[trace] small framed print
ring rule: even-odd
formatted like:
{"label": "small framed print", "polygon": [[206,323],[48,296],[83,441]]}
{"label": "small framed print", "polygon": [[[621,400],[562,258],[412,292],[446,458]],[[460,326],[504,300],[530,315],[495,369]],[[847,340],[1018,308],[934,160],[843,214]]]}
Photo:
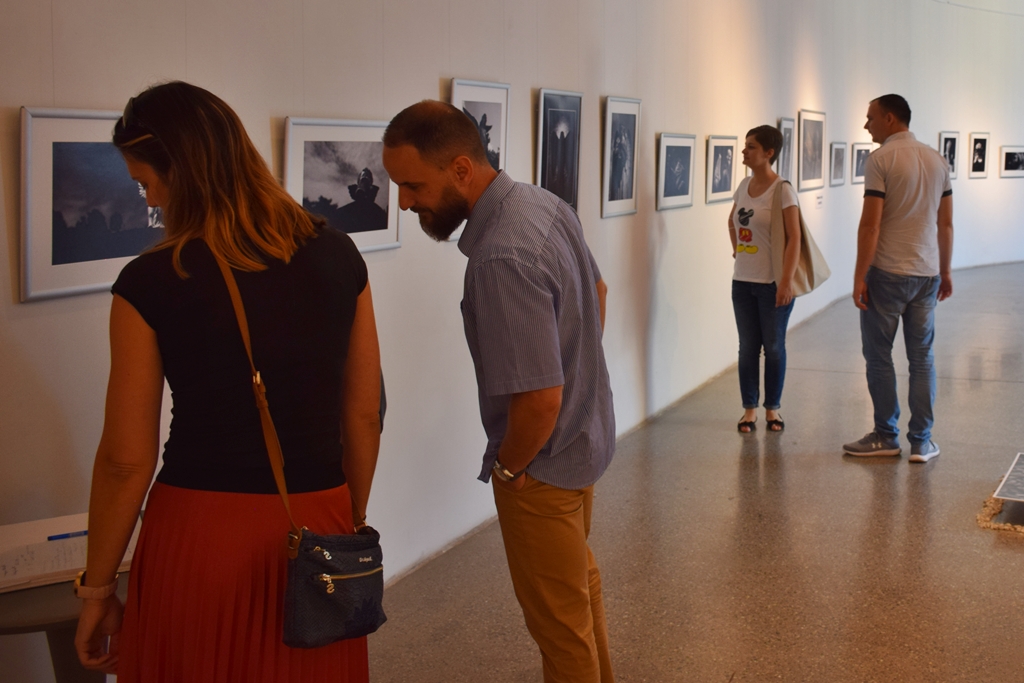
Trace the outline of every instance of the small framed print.
{"label": "small framed print", "polygon": [[957,175],[957,160],[959,149],[959,132],[944,131],[939,133],[939,143],[938,150],[941,156],[945,159],[949,169],[950,175],[950,179],[956,179]]}
{"label": "small framed print", "polygon": [[637,175],[636,170],[638,155],[637,143],[639,131],[641,100],[608,96],[605,102],[603,182],[602,199],[602,218],[637,213],[637,198],[636,193]]}
{"label": "small framed print", "polygon": [[[506,149],[508,125],[509,84],[457,79],[452,79],[451,104],[460,109],[471,119],[477,129],[491,167],[496,171],[504,169],[507,153]],[[449,236],[448,241],[458,241],[465,226],[464,222]]]}
{"label": "small framed print", "polygon": [[505,169],[506,148],[508,125],[509,84],[453,79],[451,103],[465,113],[474,123],[487,153],[488,160],[495,171]]}
{"label": "small framed print", "polygon": [[969,138],[970,158],[968,171],[968,177],[971,179],[987,177],[988,167],[987,162],[988,158],[990,137],[989,133],[970,133]]}
{"label": "small framed print", "polygon": [[864,184],[865,180],[866,162],[872,150],[873,143],[853,143],[851,147],[851,184]]}
{"label": "small framed print", "polygon": [[830,186],[837,186],[845,184],[845,171],[847,144],[840,142],[833,142],[830,146],[830,158],[831,162],[830,167]]}
{"label": "small framed print", "polygon": [[160,210],[148,208],[143,189],[130,175],[120,153],[111,141],[111,131],[122,112],[60,109],[21,108],[21,274],[20,301],[26,302],[109,290],[122,268],[135,256],[164,238],[164,226]]}
{"label": "small framed print", "polygon": [[583,93],[541,88],[539,96],[538,119],[536,184],[552,193],[577,210],[582,99]]}
{"label": "small framed print", "polygon": [[400,247],[398,219],[398,193],[382,164],[383,134],[388,121],[373,121],[318,119],[287,117],[285,123],[285,188],[306,210],[324,217],[330,227],[348,233],[361,253]]}
{"label": "small framed print", "polygon": [[706,203],[712,203],[733,200],[733,182],[737,142],[737,136],[709,136],[707,140],[706,169]]}
{"label": "small framed print", "polygon": [[776,172],[783,180],[793,183],[794,179],[794,168],[793,157],[795,134],[795,120],[792,118],[780,117],[778,120],[778,128],[783,136],[783,146],[779,153],[776,165]]}
{"label": "small framed print", "polygon": [[657,181],[658,185],[656,205],[658,211],[670,209],[692,206],[693,198],[695,155],[695,135],[664,133],[659,135],[659,147]]}
{"label": "small framed print", "polygon": [[798,191],[818,189],[824,187],[825,170],[824,157],[825,145],[825,113],[807,110],[799,110],[799,121]]}
{"label": "small framed print", "polygon": [[1002,146],[1000,149],[1000,178],[1019,178],[1024,177],[1024,146]]}

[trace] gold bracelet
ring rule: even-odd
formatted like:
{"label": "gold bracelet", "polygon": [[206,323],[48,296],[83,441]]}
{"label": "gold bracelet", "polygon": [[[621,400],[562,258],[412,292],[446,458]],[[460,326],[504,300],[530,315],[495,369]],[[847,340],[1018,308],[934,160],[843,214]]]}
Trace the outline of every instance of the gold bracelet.
{"label": "gold bracelet", "polygon": [[115,574],[114,580],[108,585],[101,587],[91,587],[83,585],[85,575],[85,571],[79,572],[74,582],[74,592],[76,596],[81,599],[104,599],[115,593],[118,586],[118,582],[119,574]]}

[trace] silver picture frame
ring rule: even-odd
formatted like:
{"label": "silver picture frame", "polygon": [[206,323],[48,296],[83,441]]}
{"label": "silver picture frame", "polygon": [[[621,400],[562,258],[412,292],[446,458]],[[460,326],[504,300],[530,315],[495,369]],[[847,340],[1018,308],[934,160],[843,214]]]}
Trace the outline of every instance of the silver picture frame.
{"label": "silver picture frame", "polygon": [[825,113],[811,110],[801,109],[798,114],[799,128],[798,173],[798,191],[805,191],[824,188],[826,173],[825,138]]}
{"label": "silver picture frame", "polygon": [[111,142],[112,131],[122,112],[112,111],[22,107],[21,112],[21,209],[20,302],[28,302],[109,290],[123,267],[134,257],[163,238],[163,226],[160,211],[148,209],[141,186],[132,179],[117,148]]}
{"label": "silver picture frame", "polygon": [[637,213],[638,154],[641,107],[641,99],[608,96],[605,101],[602,189],[602,218]]}
{"label": "silver picture frame", "polygon": [[735,168],[737,153],[738,138],[734,136],[721,136],[713,135],[707,137],[706,160],[706,195],[705,200],[708,204],[732,200],[735,186]]}
{"label": "silver picture frame", "polygon": [[325,218],[330,226],[348,234],[362,253],[400,247],[398,191],[385,170],[381,158],[383,143],[381,139],[388,121],[373,121],[287,117],[285,121],[285,151],[284,178],[286,191],[308,210]]}
{"label": "silver picture frame", "polygon": [[661,211],[670,209],[688,207],[693,205],[696,158],[696,136],[688,134],[660,133],[659,138],[657,176],[656,210]]}

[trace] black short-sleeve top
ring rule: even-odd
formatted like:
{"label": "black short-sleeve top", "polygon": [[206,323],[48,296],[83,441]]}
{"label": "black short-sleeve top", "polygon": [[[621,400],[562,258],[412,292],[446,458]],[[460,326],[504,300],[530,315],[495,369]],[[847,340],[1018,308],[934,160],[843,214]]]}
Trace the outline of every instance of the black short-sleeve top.
{"label": "black short-sleeve top", "polygon": [[[203,240],[187,242],[180,257],[189,277],[181,278],[172,265],[172,249],[166,248],[143,254],[124,267],[111,291],[129,302],[156,333],[163,367],[173,398],[170,432],[157,481],[178,487],[232,492],[275,493],[276,489],[251,388],[251,373],[228,290],[214,258]],[[234,271],[248,319],[255,363],[265,384],[268,403],[282,446],[289,492],[319,491],[343,484],[340,408],[343,371],[358,297],[368,283],[365,262],[347,234],[327,228],[301,246],[288,264],[268,258],[268,269],[257,272]]]}

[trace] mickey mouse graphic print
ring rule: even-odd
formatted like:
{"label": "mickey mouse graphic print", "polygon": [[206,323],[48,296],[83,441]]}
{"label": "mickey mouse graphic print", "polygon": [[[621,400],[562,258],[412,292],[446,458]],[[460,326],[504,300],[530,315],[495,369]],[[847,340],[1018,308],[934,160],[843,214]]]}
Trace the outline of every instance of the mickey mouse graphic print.
{"label": "mickey mouse graphic print", "polygon": [[[748,192],[751,176],[742,180],[734,195],[735,204],[732,220],[736,230],[737,244],[734,271],[734,280],[767,284],[775,281],[772,265],[770,231],[772,202],[778,182],[783,182],[780,177],[766,190],[756,197],[751,197]],[[796,192],[791,184],[785,183],[782,194],[783,209],[799,204]]]}

